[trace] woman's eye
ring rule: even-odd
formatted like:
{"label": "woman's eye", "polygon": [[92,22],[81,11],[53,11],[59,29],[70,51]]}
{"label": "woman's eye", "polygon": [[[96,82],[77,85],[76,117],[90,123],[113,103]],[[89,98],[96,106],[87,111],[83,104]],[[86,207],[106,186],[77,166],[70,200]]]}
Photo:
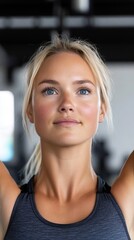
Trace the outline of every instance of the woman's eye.
{"label": "woman's eye", "polygon": [[57,91],[53,88],[47,88],[43,89],[42,93],[46,95],[53,95],[57,94]]}
{"label": "woman's eye", "polygon": [[91,91],[87,89],[80,89],[79,92],[80,95],[88,95]]}

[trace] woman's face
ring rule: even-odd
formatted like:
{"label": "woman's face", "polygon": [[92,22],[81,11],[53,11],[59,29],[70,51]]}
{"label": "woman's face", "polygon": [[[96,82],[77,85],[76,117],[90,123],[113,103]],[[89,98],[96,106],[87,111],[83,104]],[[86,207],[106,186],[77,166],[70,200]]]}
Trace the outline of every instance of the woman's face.
{"label": "woman's face", "polygon": [[92,72],[90,68],[86,62],[78,55],[74,53],[66,52],[62,52],[51,56],[46,59],[43,63],[35,79],[32,98],[32,102],[28,109],[28,116],[31,122],[35,124],[35,127],[38,134],[43,142],[57,146],[71,146],[91,141],[98,127],[98,123],[102,121],[104,115],[101,102],[99,88],[95,80]]}

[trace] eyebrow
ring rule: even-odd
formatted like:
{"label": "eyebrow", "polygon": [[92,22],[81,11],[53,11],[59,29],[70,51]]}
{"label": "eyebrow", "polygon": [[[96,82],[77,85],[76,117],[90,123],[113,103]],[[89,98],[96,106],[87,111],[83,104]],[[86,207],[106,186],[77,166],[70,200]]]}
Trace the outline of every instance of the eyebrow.
{"label": "eyebrow", "polygon": [[[40,81],[38,85],[44,84],[44,83],[56,85],[59,85],[59,82],[55,80],[49,79],[44,79],[46,80],[42,80],[41,83]],[[85,79],[87,80],[75,80],[73,83],[74,85],[79,84],[86,84],[84,83],[93,84],[91,85],[95,86],[95,82],[94,84],[91,80]]]}
{"label": "eyebrow", "polygon": [[47,79],[46,80],[42,80],[41,83],[40,81],[38,85],[44,84],[45,83],[57,85],[59,84],[59,82],[55,80]]}
{"label": "eyebrow", "polygon": [[91,80],[85,79],[87,80],[77,80],[72,83],[75,84],[85,84],[86,83],[91,84],[95,86],[95,82],[94,84]]}

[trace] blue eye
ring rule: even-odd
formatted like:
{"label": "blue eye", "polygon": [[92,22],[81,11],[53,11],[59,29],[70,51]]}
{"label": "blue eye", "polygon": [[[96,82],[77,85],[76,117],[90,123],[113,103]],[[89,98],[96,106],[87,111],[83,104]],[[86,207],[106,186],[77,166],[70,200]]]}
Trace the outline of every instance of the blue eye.
{"label": "blue eye", "polygon": [[80,89],[79,92],[79,94],[83,95],[87,95],[91,92],[87,89]]}
{"label": "blue eye", "polygon": [[53,88],[47,88],[43,89],[42,93],[46,95],[53,95],[57,94],[56,90]]}

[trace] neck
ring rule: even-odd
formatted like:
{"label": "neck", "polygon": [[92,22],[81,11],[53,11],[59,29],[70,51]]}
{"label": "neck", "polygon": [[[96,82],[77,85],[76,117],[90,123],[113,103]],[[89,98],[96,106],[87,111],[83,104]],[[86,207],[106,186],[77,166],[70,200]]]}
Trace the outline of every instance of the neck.
{"label": "neck", "polygon": [[88,143],[87,145],[83,144],[83,146],[69,148],[55,149],[50,146],[46,145],[42,147],[42,163],[40,173],[38,174],[37,181],[36,185],[41,186],[43,191],[48,195],[56,198],[62,202],[67,201],[72,198],[76,195],[81,191],[86,191],[86,187],[88,189],[93,186],[93,182],[96,182],[96,176],[91,163],[91,148]]}

